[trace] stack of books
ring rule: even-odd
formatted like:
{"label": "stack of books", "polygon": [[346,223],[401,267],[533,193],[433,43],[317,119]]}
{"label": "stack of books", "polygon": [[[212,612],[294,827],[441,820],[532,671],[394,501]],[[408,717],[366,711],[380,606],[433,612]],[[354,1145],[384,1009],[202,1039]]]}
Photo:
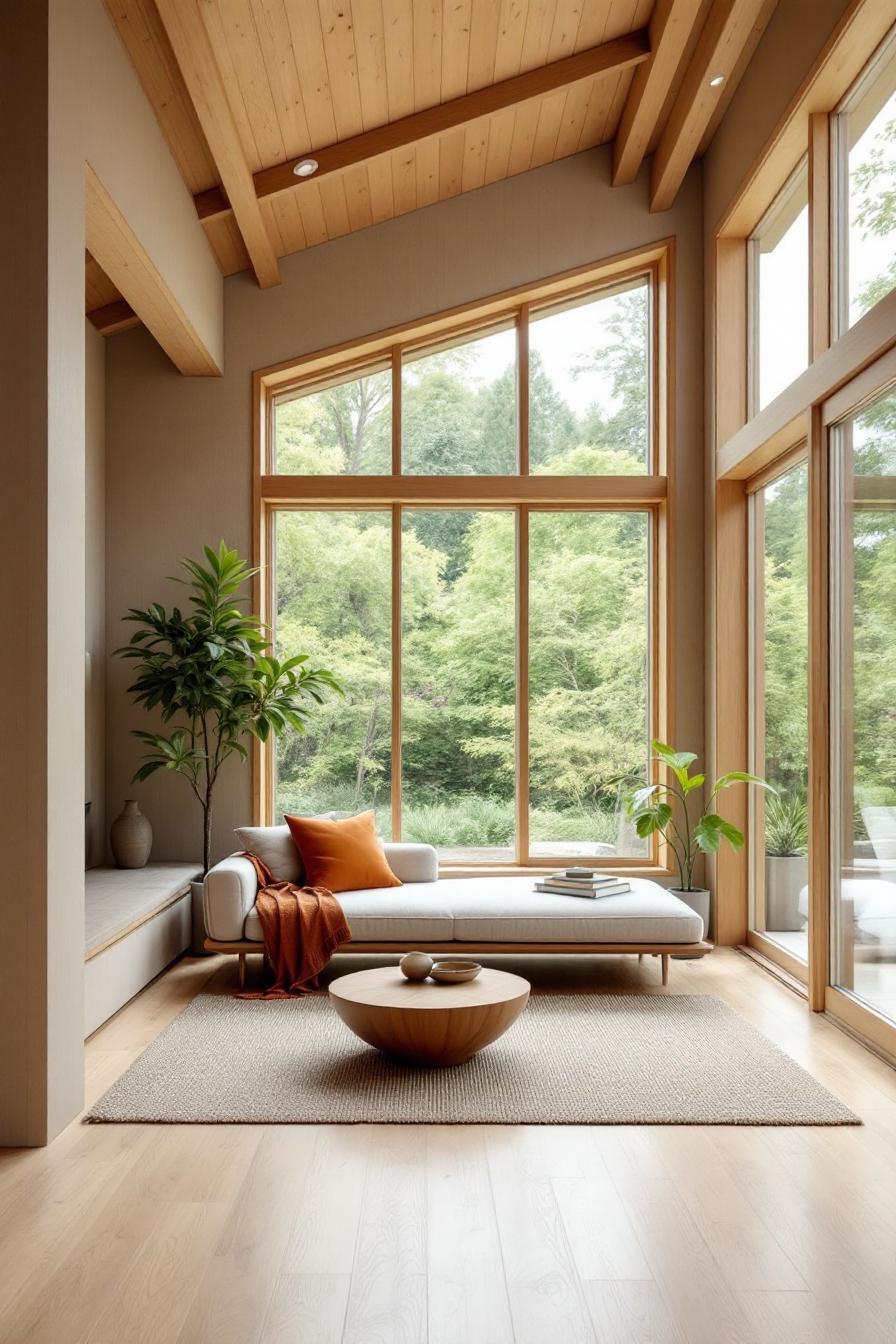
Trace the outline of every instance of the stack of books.
{"label": "stack of books", "polygon": [[627,893],[631,890],[629,882],[612,875],[602,874],[597,870],[581,867],[572,867],[550,875],[543,880],[536,883],[536,891],[548,893],[594,898]]}

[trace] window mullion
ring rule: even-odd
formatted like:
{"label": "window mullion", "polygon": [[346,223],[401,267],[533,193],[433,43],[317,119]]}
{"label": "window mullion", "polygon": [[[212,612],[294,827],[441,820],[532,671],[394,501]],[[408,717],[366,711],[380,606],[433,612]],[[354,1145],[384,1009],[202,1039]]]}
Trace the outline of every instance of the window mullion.
{"label": "window mullion", "polygon": [[391,512],[391,559],[392,565],[391,588],[391,809],[393,841],[400,841],[402,836],[402,651],[402,583],[401,579],[402,509],[400,504],[394,503]]}
{"label": "window mullion", "polygon": [[518,451],[518,472],[520,476],[527,476],[530,470],[529,451],[529,304],[523,304],[519,310],[517,324],[517,429]]}
{"label": "window mullion", "polygon": [[393,348],[391,366],[391,470],[394,477],[400,475],[402,470],[401,426],[402,420],[402,347],[398,345]]}
{"label": "window mullion", "polygon": [[516,685],[515,742],[515,846],[516,862],[522,864],[529,862],[529,583],[529,510],[527,505],[518,505],[516,521]]}

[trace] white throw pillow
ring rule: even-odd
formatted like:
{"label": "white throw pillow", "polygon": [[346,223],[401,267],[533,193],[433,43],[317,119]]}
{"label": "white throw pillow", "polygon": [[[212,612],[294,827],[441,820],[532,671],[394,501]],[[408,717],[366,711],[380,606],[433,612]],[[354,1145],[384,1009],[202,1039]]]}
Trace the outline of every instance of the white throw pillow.
{"label": "white throw pillow", "polygon": [[[288,881],[301,886],[304,882],[304,870],[299,852],[293,840],[288,825],[284,824],[279,826],[235,828],[234,833],[243,850],[257,855],[271,872],[275,881]],[[335,819],[337,814],[332,811],[317,815],[326,819]]]}
{"label": "white throw pillow", "polygon": [[280,826],[235,828],[235,834],[242,849],[258,856],[271,872],[275,880],[292,882],[300,886],[304,878],[301,858],[287,825]]}

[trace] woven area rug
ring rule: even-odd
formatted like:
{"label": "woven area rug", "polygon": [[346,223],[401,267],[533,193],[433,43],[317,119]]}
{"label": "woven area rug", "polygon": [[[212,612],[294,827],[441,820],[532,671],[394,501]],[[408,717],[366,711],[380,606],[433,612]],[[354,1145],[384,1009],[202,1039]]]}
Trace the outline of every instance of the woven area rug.
{"label": "woven area rug", "polygon": [[862,1123],[850,1110],[721,1000],[706,996],[663,995],[621,996],[587,994],[533,996],[522,1016],[505,1035],[466,1064],[450,1069],[417,1068],[393,1061],[358,1040],[339,1019],[326,997],[260,1002],[235,999],[225,994],[201,994],[184,1010],[87,1114],[93,1122],[219,1123],[389,1123],[838,1125]]}

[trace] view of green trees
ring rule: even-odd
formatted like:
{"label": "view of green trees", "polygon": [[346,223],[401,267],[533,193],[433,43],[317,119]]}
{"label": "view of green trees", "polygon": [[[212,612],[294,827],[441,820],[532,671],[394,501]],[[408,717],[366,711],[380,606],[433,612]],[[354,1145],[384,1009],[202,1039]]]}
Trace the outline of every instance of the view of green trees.
{"label": "view of green trees", "polygon": [[[457,850],[479,847],[511,856],[514,835],[515,577],[516,518],[513,509],[408,509],[402,514],[402,836]],[[530,731],[532,848],[616,843],[615,794],[602,791],[607,780],[644,765],[648,733],[648,519],[646,513],[532,513],[530,521]],[[347,695],[322,707],[308,736],[285,735],[277,745],[278,810],[317,811],[375,806],[382,835],[391,828],[391,516],[389,510],[307,510],[278,512],[276,526],[277,645],[282,654],[301,651],[323,661],[344,683]],[[646,471],[648,438],[648,297],[645,283],[533,324],[530,382],[530,439],[533,470],[567,475],[628,474]],[[517,468],[515,333],[504,330],[406,364],[402,390],[403,470],[420,474],[513,474]],[[391,399],[388,373],[377,372],[280,404],[276,414],[276,469],[295,474],[388,474],[391,454]]]}

